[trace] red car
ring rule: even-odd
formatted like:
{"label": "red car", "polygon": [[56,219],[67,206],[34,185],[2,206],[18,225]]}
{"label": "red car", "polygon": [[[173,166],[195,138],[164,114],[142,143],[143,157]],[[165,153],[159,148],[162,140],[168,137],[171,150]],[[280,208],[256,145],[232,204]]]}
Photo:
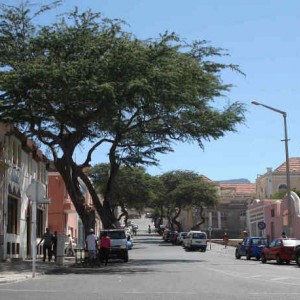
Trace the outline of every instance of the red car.
{"label": "red car", "polygon": [[288,265],[289,264],[291,260],[295,260],[294,251],[295,253],[295,247],[300,244],[300,239],[292,238],[279,238],[274,240],[267,246],[262,249],[261,259],[262,263],[266,263],[269,260],[276,260],[277,264],[281,264],[285,261]]}

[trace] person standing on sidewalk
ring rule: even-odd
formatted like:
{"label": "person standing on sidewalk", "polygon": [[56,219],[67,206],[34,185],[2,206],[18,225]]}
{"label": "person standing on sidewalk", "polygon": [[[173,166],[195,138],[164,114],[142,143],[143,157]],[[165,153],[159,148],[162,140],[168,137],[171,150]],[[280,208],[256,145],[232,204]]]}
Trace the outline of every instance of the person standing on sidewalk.
{"label": "person standing on sidewalk", "polygon": [[43,247],[43,259],[44,263],[46,259],[46,254],[48,254],[48,259],[49,263],[51,261],[52,253],[52,246],[53,236],[50,231],[49,228],[46,228],[46,231],[43,236],[41,240],[38,244],[38,247],[44,240]]}
{"label": "person standing on sidewalk", "polygon": [[108,259],[111,246],[111,242],[110,238],[107,233],[108,232],[104,232],[100,240],[100,246],[101,256],[104,258],[105,264],[106,267],[108,263]]}
{"label": "person standing on sidewalk", "polygon": [[54,260],[56,261],[57,251],[57,231],[55,231],[53,236],[52,239],[52,255],[54,256]]}
{"label": "person standing on sidewalk", "polygon": [[86,238],[86,247],[88,251],[89,261],[91,263],[95,261],[97,252],[97,237],[94,233],[94,230],[90,228],[89,233]]}
{"label": "person standing on sidewalk", "polygon": [[66,254],[70,256],[75,256],[75,253],[73,247],[73,239],[71,235],[69,233],[68,235],[68,244]]}
{"label": "person standing on sidewalk", "polygon": [[229,239],[228,235],[227,234],[226,232],[223,237],[223,240],[225,248],[227,248],[228,243]]}

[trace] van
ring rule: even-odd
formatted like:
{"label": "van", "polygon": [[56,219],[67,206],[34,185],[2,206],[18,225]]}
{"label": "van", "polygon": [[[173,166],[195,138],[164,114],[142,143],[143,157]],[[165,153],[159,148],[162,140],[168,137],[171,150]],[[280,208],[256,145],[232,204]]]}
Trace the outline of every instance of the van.
{"label": "van", "polygon": [[198,231],[189,231],[186,237],[183,241],[183,247],[189,250],[198,250],[198,248],[201,252],[205,252],[207,247],[207,236],[206,232]]}

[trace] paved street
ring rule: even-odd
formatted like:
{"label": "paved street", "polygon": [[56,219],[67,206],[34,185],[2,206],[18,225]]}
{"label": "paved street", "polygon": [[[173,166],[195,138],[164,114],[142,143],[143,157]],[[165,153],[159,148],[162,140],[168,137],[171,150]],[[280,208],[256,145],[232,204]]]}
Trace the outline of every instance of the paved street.
{"label": "paved street", "polygon": [[230,299],[300,299],[300,268],[295,264],[278,266],[274,263],[262,264],[254,260],[249,261],[245,259],[235,260],[234,255],[234,248],[229,246],[226,250],[222,245],[212,244],[205,253],[199,252],[187,252],[181,247],[162,242],[161,237],[156,234],[147,234],[146,228],[141,228],[135,240],[134,249],[130,251],[130,259],[127,264],[120,261],[111,261],[107,267],[102,266],[94,268],[81,268],[53,269],[47,274],[15,283],[0,285],[0,299],[11,300],[37,299],[50,300],[62,299],[66,300],[85,299],[130,299],[134,300],[141,299]]}

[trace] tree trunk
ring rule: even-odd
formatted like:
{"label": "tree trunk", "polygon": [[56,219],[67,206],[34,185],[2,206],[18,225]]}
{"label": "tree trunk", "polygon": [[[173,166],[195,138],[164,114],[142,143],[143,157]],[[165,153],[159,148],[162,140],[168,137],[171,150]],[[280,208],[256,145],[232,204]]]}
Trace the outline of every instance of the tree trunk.
{"label": "tree trunk", "polygon": [[[82,222],[86,233],[88,233],[89,229],[95,228],[95,209],[97,212],[101,220],[102,224],[104,228],[112,228],[114,220],[109,204],[104,201],[103,206],[94,188],[86,174],[82,170],[82,168],[66,158],[64,155],[62,158],[58,158],[54,160],[54,164],[57,170],[61,175],[65,183],[65,185],[69,195]],[[80,182],[79,177],[86,186],[91,197],[92,198],[93,206],[87,205],[84,196],[81,191],[80,186]]]}
{"label": "tree trunk", "polygon": [[178,207],[178,209],[175,216],[172,218],[172,223],[176,225],[177,227],[178,232],[181,232],[182,231],[182,227],[181,223],[177,221],[177,219],[181,212],[181,207]]}
{"label": "tree trunk", "polygon": [[200,226],[205,223],[204,210],[205,209],[201,206],[198,208],[200,208],[200,212],[199,214],[201,221],[199,222],[190,229],[194,230],[198,230],[196,229],[200,230]]}

